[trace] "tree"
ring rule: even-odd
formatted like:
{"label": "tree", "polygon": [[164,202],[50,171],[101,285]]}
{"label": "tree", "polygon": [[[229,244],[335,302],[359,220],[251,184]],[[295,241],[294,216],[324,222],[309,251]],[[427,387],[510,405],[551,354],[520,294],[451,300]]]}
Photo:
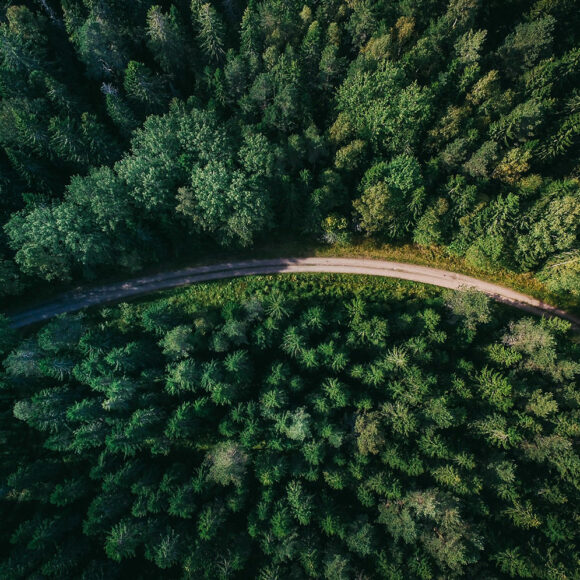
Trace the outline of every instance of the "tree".
{"label": "tree", "polygon": [[472,30],[469,30],[456,42],[454,47],[459,61],[464,64],[468,65],[479,61],[481,57],[481,53],[487,36],[487,30],[481,30],[476,31]]}
{"label": "tree", "polygon": [[363,557],[368,556],[372,553],[374,541],[373,527],[370,523],[358,521],[350,526],[350,532],[346,537],[346,543],[351,551]]}
{"label": "tree", "polygon": [[352,204],[361,218],[360,226],[367,235],[376,234],[396,239],[402,237],[412,226],[414,220],[422,207],[424,194],[419,165],[415,158],[404,155],[395,158],[388,164],[382,163],[374,166],[366,172],[361,184],[362,196]]}
{"label": "tree", "polygon": [[86,67],[87,74],[91,79],[102,80],[108,79],[115,75],[119,75],[125,68],[129,60],[129,40],[115,24],[115,20],[107,15],[106,11],[95,6],[96,10],[92,10],[86,18],[81,17],[77,12],[71,37],[78,52],[79,57]]}
{"label": "tree", "polygon": [[197,27],[199,43],[207,58],[211,61],[216,62],[220,61],[224,54],[225,34],[223,23],[218,13],[210,3],[204,3],[200,0],[192,0],[191,6],[194,22]]}
{"label": "tree", "polygon": [[323,384],[323,389],[331,403],[336,408],[342,408],[347,406],[349,398],[349,392],[346,386],[337,379],[335,378],[327,378]]}
{"label": "tree", "polygon": [[353,68],[339,89],[337,97],[337,106],[339,113],[345,117],[360,139],[371,142],[374,152],[386,152],[396,155],[411,154],[417,142],[423,124],[429,113],[429,101],[426,93],[415,84],[408,84],[400,68],[388,61],[379,63],[376,72],[371,73],[361,70],[362,67]]}
{"label": "tree", "polygon": [[205,541],[213,539],[217,534],[219,529],[225,521],[225,517],[224,508],[216,502],[212,504],[207,504],[199,514],[197,527],[201,539]]}
{"label": "tree", "polygon": [[15,213],[4,227],[8,236],[10,245],[15,251],[15,261],[25,273],[41,276],[49,281],[57,279],[64,280],[70,279],[72,270],[71,257],[66,251],[64,241],[58,227],[52,207],[40,206],[26,212]]}
{"label": "tree", "polygon": [[[492,313],[486,297],[470,292],[446,295],[434,289],[369,279],[289,276],[223,282],[52,320],[19,336],[0,318],[0,508],[0,578],[232,577],[405,578],[505,577],[577,578],[578,477],[578,346],[570,337],[568,321],[511,317],[506,309]],[[463,259],[468,266],[541,278],[571,309],[580,289],[578,175],[580,15],[574,0],[544,0],[483,3],[478,0],[316,1],[107,0],[4,2],[0,15],[0,218],[0,291],[8,308],[62,280],[76,287],[159,262],[165,264],[225,248],[302,235],[342,244],[359,233],[379,242],[422,244],[425,255]]]}
{"label": "tree", "polygon": [[137,131],[132,141],[131,154],[117,164],[115,168],[119,177],[127,184],[130,196],[145,210],[155,210],[157,219],[164,222],[169,220],[169,211],[175,208],[175,192],[179,186],[186,185],[188,173],[181,165],[174,164],[173,160],[184,153],[180,138],[180,132],[186,111],[182,104],[171,107],[170,113],[162,117],[151,116],[145,121],[142,128]]}
{"label": "tree", "polygon": [[533,138],[538,134],[539,128],[543,123],[549,109],[550,105],[535,98],[534,98],[517,105],[513,110],[506,114],[496,121],[490,124],[489,132],[492,139],[498,142],[510,143],[525,142]]}
{"label": "tree", "polygon": [[335,167],[339,170],[355,170],[360,167],[364,160],[367,147],[365,141],[360,139],[356,139],[337,150],[335,157]]}
{"label": "tree", "polygon": [[381,414],[377,411],[360,414],[356,417],[355,427],[355,431],[357,435],[357,445],[359,452],[363,455],[379,453],[380,449],[383,445],[385,440],[380,427]]}
{"label": "tree", "polygon": [[354,44],[357,48],[361,48],[370,38],[376,29],[377,23],[374,6],[370,0],[363,0],[359,2],[351,3],[350,7],[352,11],[347,25],[347,29],[351,36]]}
{"label": "tree", "polygon": [[245,470],[248,457],[240,447],[232,443],[225,443],[217,446],[207,454],[206,460],[209,465],[208,477],[217,483],[224,486],[232,483],[237,486],[241,485]]}
{"label": "tree", "polygon": [[515,525],[518,527],[526,529],[537,527],[541,525],[542,521],[533,511],[533,507],[528,500],[524,506],[519,502],[514,502],[513,506],[505,510],[506,515],[508,515]]}
{"label": "tree", "polygon": [[530,168],[529,162],[532,156],[531,150],[521,147],[516,147],[509,150],[506,154],[500,161],[493,172],[492,177],[496,178],[509,184],[513,184],[519,180]]}
{"label": "tree", "polygon": [[501,195],[490,203],[486,205],[480,204],[463,224],[462,236],[458,238],[457,242],[464,244],[466,259],[475,266],[485,269],[508,261],[507,248],[517,223],[520,200],[514,193],[506,196]]}
{"label": "tree", "polygon": [[146,113],[160,111],[167,100],[167,93],[164,81],[158,76],[153,73],[145,64],[130,60],[125,71],[124,84],[124,88],[129,98],[142,107]]}
{"label": "tree", "polygon": [[539,155],[542,159],[554,159],[558,157],[563,157],[575,143],[580,132],[580,114],[576,113],[577,105],[574,101],[567,107],[571,114],[562,120],[553,134],[542,144]]}
{"label": "tree", "polygon": [[255,86],[259,91],[257,95],[263,102],[264,96],[267,103],[261,115],[265,124],[270,127],[285,134],[291,134],[304,123],[308,125],[311,118],[311,113],[306,95],[302,90],[302,81],[300,73],[300,64],[297,53],[289,44],[282,53],[278,55],[276,49],[268,52],[270,62],[268,72],[257,78],[264,84]]}
{"label": "tree", "polygon": [[181,188],[177,196],[179,203],[176,210],[190,218],[196,228],[211,233],[222,246],[236,244],[248,247],[253,241],[255,236],[265,228],[270,214],[270,203],[266,192],[262,190],[254,179],[246,176],[240,171],[229,171],[225,164],[217,162],[210,162],[205,166],[194,169],[191,179],[191,188]]}
{"label": "tree", "polygon": [[277,420],[277,429],[286,435],[290,440],[303,441],[310,436],[310,423],[311,417],[304,407],[301,407],[292,412],[287,411]]}
{"label": "tree", "polygon": [[318,84],[320,89],[324,94],[336,86],[344,73],[346,66],[346,59],[340,56],[340,43],[338,25],[335,23],[330,23],[327,30],[327,43],[322,50],[319,63],[318,80]]}
{"label": "tree", "polygon": [[105,95],[105,101],[107,112],[112,121],[118,128],[123,137],[128,138],[132,135],[134,130],[138,127],[139,123],[125,99],[121,96],[115,88],[110,85],[103,85],[102,90]]}
{"label": "tree", "polygon": [[140,258],[135,254],[138,247],[136,231],[138,226],[128,199],[124,185],[114,172],[106,167],[91,171],[85,178],[75,177],[67,188],[65,202],[55,208],[54,213],[62,232],[64,244],[71,256],[72,261],[82,264],[89,276],[97,267],[117,262],[134,271],[140,266]]}
{"label": "tree", "polygon": [[74,395],[67,387],[58,387],[53,389],[46,389],[39,392],[30,399],[16,402],[14,406],[14,416],[18,419],[26,422],[37,429],[43,431],[56,431],[64,426],[60,424],[65,422],[67,406],[74,402]]}
{"label": "tree", "polygon": [[47,21],[44,17],[33,12],[23,5],[12,5],[5,8],[6,21],[0,27],[0,34],[3,49],[1,55],[3,70],[27,72],[40,67],[41,63],[46,57],[47,50],[46,33]]}
{"label": "tree", "polygon": [[311,496],[305,494],[302,483],[296,480],[291,480],[286,487],[288,501],[294,517],[301,525],[306,526],[311,522],[313,508]]}
{"label": "tree", "polygon": [[116,561],[120,561],[126,558],[134,557],[136,549],[142,542],[142,535],[143,531],[142,527],[138,522],[131,519],[122,521],[116,524],[109,532],[105,545],[106,555]]}
{"label": "tree", "polygon": [[277,157],[280,153],[277,147],[269,141],[265,135],[248,129],[243,135],[243,142],[238,152],[240,163],[246,174],[255,177],[264,177],[268,178],[273,176],[276,170]]}
{"label": "tree", "polygon": [[[67,189],[65,199],[62,203],[51,206],[38,205],[26,213],[15,214],[10,222],[5,226],[11,245],[16,251],[16,261],[24,271],[51,280],[57,279],[66,280],[70,278],[75,268],[82,267],[90,277],[99,266],[115,263],[119,263],[134,270],[140,265],[139,259],[135,254],[135,235],[131,228],[133,218],[130,205],[126,203],[124,185],[108,167],[92,170],[88,177],[74,177]],[[42,238],[42,244],[37,243]]]}
{"label": "tree", "polygon": [[50,118],[48,132],[50,140],[49,146],[53,154],[63,160],[80,167],[110,162],[116,158],[118,154],[116,144],[107,133],[103,125],[99,123],[95,115],[83,113],[79,120],[67,116]]}
{"label": "tree", "polygon": [[479,6],[480,6],[478,0],[452,0],[449,4],[444,18],[450,23],[452,29],[465,29],[471,25],[477,14]]}
{"label": "tree", "polygon": [[572,182],[554,182],[548,186],[546,191],[540,200],[529,209],[527,222],[517,239],[516,260],[526,268],[534,268],[545,258],[558,252],[565,252],[573,249],[577,240],[575,232],[580,222],[580,203],[576,194],[578,185]]}
{"label": "tree", "polygon": [[40,348],[44,351],[58,353],[64,351],[74,351],[78,345],[80,339],[85,330],[83,324],[83,314],[78,315],[61,315],[55,318],[46,325],[38,334],[37,341]]}
{"label": "tree", "polygon": [[469,159],[464,163],[463,167],[467,173],[474,177],[489,178],[491,175],[492,167],[495,167],[498,160],[498,144],[494,141],[486,141],[478,150],[473,153]]}
{"label": "tree", "polygon": [[169,12],[164,13],[159,5],[149,7],[147,14],[147,27],[148,47],[165,73],[176,74],[185,69],[187,63],[191,61],[192,55],[187,42],[187,33],[180,20],[180,16],[175,6],[171,5]]}
{"label": "tree", "polygon": [[495,407],[506,412],[512,407],[512,386],[507,378],[498,373],[493,371],[485,366],[476,378],[481,394],[486,399]]}
{"label": "tree", "polygon": [[156,301],[145,308],[141,315],[141,323],[143,327],[148,333],[152,333],[156,335],[160,338],[183,321],[183,313],[168,301]]}
{"label": "tree", "polygon": [[436,203],[427,208],[423,214],[418,220],[413,233],[413,241],[420,245],[427,246],[440,245],[443,241],[443,233],[444,227],[442,218],[449,211],[449,204],[445,198],[439,198]]}
{"label": "tree", "polygon": [[181,325],[170,330],[160,342],[160,345],[163,349],[163,354],[172,359],[178,359],[188,357],[190,352],[194,349],[193,331],[189,326]]}
{"label": "tree", "polygon": [[577,296],[580,292],[580,250],[571,250],[571,251],[556,255],[548,261],[539,274],[539,278],[546,283],[550,290],[558,292],[569,292]]}
{"label": "tree", "polygon": [[168,528],[168,530],[161,538],[154,548],[154,562],[162,570],[168,569],[178,564],[182,560],[184,551],[183,540],[185,539],[172,528]]}
{"label": "tree", "polygon": [[302,69],[306,77],[305,81],[307,85],[316,86],[316,75],[320,60],[322,33],[320,23],[316,20],[310,23],[302,41],[300,59],[302,65]]}
{"label": "tree", "polygon": [[517,322],[510,322],[507,333],[502,338],[504,344],[527,356],[528,364],[542,368],[550,368],[556,357],[555,345],[556,345],[555,337],[546,324],[540,324],[529,318],[525,318]]}
{"label": "tree", "polygon": [[493,558],[497,563],[501,571],[513,577],[532,578],[533,574],[527,561],[520,553],[520,549],[516,547],[512,549],[507,549],[494,555]]}
{"label": "tree", "polygon": [[540,19],[525,23],[518,24],[513,33],[507,36],[503,45],[499,48],[498,53],[503,60],[510,74],[514,76],[523,70],[531,68],[540,58],[548,54],[553,39],[552,36],[556,22],[554,18],[548,15]]}
{"label": "tree", "polygon": [[337,554],[331,554],[326,559],[324,563],[324,578],[328,580],[334,579],[339,580],[345,580],[350,577],[349,575],[351,570],[348,558],[343,555]]}
{"label": "tree", "polygon": [[491,321],[490,300],[485,294],[474,289],[465,287],[458,291],[447,293],[446,304],[453,314],[463,318],[466,328],[471,331],[475,330],[479,324],[484,324]]}
{"label": "tree", "polygon": [[293,326],[290,326],[285,330],[282,348],[289,355],[296,358],[305,350],[305,341],[304,337],[298,328]]}

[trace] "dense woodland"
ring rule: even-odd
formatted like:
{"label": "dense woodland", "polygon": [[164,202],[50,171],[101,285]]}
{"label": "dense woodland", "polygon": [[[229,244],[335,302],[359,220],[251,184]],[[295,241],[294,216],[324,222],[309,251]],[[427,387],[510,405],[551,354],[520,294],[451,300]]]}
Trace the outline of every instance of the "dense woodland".
{"label": "dense woodland", "polygon": [[580,569],[580,458],[577,445],[580,434],[580,348],[565,337],[570,324],[559,320],[508,319],[508,313],[475,292],[441,294],[402,282],[342,282],[326,277],[227,283],[238,292],[220,297],[215,283],[204,290],[214,302],[178,292],[172,298],[102,309],[99,313],[59,317],[22,342],[6,335],[3,387],[2,458],[0,577],[21,578],[284,578],[369,579],[494,578],[575,579]]}
{"label": "dense woodland", "polygon": [[477,267],[533,271],[555,291],[580,293],[580,183],[580,13],[576,0],[274,0],[264,1],[42,0],[23,2],[2,0],[0,28],[0,218],[4,225],[0,241],[0,293],[15,294],[41,280],[93,279],[103,273],[135,271],[149,263],[167,261],[198,248],[248,246],[275,233],[339,243],[361,234],[383,241],[441,246]]}
{"label": "dense woodland", "polygon": [[[496,305],[474,292],[449,293],[401,282],[320,275],[213,283],[157,298],[54,319],[44,326],[18,335],[0,317],[0,579],[251,578],[401,579],[484,578],[580,579],[580,347],[564,321],[532,319]],[[343,246],[363,237],[382,243],[429,246],[476,269],[534,273],[555,294],[580,297],[580,16],[577,0],[22,0],[0,0],[0,298],[8,305],[16,296],[52,285],[128,275],[147,267],[282,240],[315,240]]]}

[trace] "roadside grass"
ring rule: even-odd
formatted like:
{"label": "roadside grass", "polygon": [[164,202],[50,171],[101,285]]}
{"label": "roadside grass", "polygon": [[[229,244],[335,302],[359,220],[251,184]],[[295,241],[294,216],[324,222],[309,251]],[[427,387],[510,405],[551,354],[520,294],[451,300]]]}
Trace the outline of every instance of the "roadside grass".
{"label": "roadside grass", "polygon": [[328,257],[344,257],[388,260],[432,267],[474,277],[504,286],[534,297],[546,303],[569,311],[574,314],[580,314],[580,299],[569,294],[551,292],[546,286],[531,273],[518,273],[501,268],[484,269],[475,267],[462,258],[448,254],[444,247],[423,247],[413,244],[404,244],[398,245],[379,243],[373,240],[361,238],[342,246],[334,246],[308,241],[298,241],[275,243],[262,247],[255,248],[251,256],[255,258],[266,257],[303,257],[307,256]]}
{"label": "roadside grass", "polygon": [[355,295],[367,300],[407,299],[422,301],[440,300],[444,289],[434,286],[403,280],[366,275],[319,273],[299,273],[297,274],[283,274],[261,275],[202,283],[183,288],[180,292],[168,291],[167,295],[176,303],[181,305],[188,311],[194,310],[197,305],[219,306],[230,301],[243,301],[253,297],[263,297],[277,290],[287,296],[299,296],[306,299],[312,296],[322,296],[330,298],[348,299]]}
{"label": "roadside grass", "polygon": [[[369,304],[395,304],[402,300],[412,304],[411,308],[418,311],[432,307],[438,311],[450,290],[435,286],[411,281],[367,275],[324,273],[298,273],[261,275],[203,282],[194,285],[174,288],[138,297],[130,302],[101,308],[102,313],[116,308],[120,309],[119,324],[129,328],[145,309],[155,303],[165,303],[191,316],[206,308],[220,308],[229,303],[244,303],[253,298],[263,299],[274,292],[280,292],[292,306],[299,301],[303,303],[312,299],[330,304],[347,304],[355,297],[359,297]],[[491,300],[490,305],[494,322],[490,325],[496,328],[507,327],[508,323],[528,316],[537,320],[540,316]],[[580,343],[580,334],[569,333],[569,339],[575,343]],[[98,315],[96,308],[91,316]]]}
{"label": "roadside grass", "polygon": [[[415,304],[418,310],[435,304],[440,306],[447,290],[439,287],[395,278],[384,278],[375,276],[328,273],[294,273],[259,275],[211,281],[159,291],[152,295],[144,295],[127,302],[105,306],[100,309],[105,315],[111,309],[120,308],[122,324],[129,326],[135,315],[139,315],[152,304],[163,302],[192,316],[201,309],[216,307],[220,308],[229,303],[245,303],[254,298],[267,301],[268,296],[277,292],[283,295],[289,306],[293,307],[298,301],[305,302],[322,299],[327,303],[347,303],[355,297],[359,297],[369,303],[387,303],[404,300]],[[97,307],[93,312],[93,316],[99,312]]]}
{"label": "roadside grass", "polygon": [[427,248],[412,244],[386,244],[363,238],[354,239],[350,244],[338,246],[327,245],[307,238],[301,240],[273,236],[269,240],[263,241],[251,248],[244,248],[224,250],[206,246],[197,246],[179,257],[150,266],[136,274],[126,274],[122,277],[116,272],[102,276],[96,281],[89,283],[50,284],[44,283],[39,285],[15,300],[11,301],[9,310],[15,311],[24,309],[49,300],[62,292],[83,286],[89,287],[181,268],[242,260],[287,257],[344,257],[389,260],[432,267],[467,275],[502,285],[534,297],[547,303],[564,309],[574,314],[580,314],[580,299],[569,294],[556,294],[551,291],[531,273],[520,274],[499,268],[482,269],[474,267],[462,258],[449,255],[443,247],[433,247]]}

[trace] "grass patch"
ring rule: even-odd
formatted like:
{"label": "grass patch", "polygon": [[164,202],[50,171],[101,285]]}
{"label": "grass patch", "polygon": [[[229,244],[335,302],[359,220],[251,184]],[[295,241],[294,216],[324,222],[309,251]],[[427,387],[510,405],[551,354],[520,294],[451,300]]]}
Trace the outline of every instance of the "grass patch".
{"label": "grass patch", "polygon": [[312,296],[347,299],[353,296],[359,296],[366,300],[404,299],[420,301],[440,300],[444,289],[435,286],[404,280],[366,275],[323,273],[293,273],[291,274],[277,274],[259,275],[204,282],[185,287],[179,287],[165,290],[135,298],[130,302],[135,305],[145,305],[157,300],[166,299],[171,303],[182,307],[187,312],[194,312],[197,307],[220,307],[229,302],[242,302],[251,298],[265,296],[276,290],[283,292],[286,296],[299,296],[306,299]]}
{"label": "grass patch", "polygon": [[[329,246],[309,239],[303,240],[275,238],[250,248],[231,250],[220,250],[204,248],[197,248],[179,258],[151,266],[143,270],[140,275],[152,274],[189,267],[241,260],[292,257],[344,257],[389,260],[437,268],[466,275],[496,283],[534,297],[547,303],[565,309],[574,314],[580,315],[580,300],[570,294],[557,294],[552,292],[531,273],[515,273],[502,268],[483,269],[472,266],[462,258],[449,255],[442,246],[427,248],[412,244],[391,245],[362,238],[343,246]],[[20,311],[55,297],[62,292],[80,286],[78,282],[64,285],[40,284],[41,290],[36,289],[11,302],[11,310]],[[138,274],[121,276],[117,272],[100,278],[98,282],[86,286],[94,286],[132,278]],[[224,282],[215,284],[228,284],[228,280]]]}
{"label": "grass patch", "polygon": [[440,297],[442,289],[437,287],[404,280],[363,275],[312,273],[300,273],[298,274],[285,274],[263,275],[197,284],[183,289],[181,293],[175,293],[174,297],[185,306],[199,304],[217,306],[229,301],[242,301],[251,297],[267,295],[275,289],[287,294],[308,298],[314,295],[332,298],[343,298],[355,295],[370,300],[384,300],[388,298],[420,300],[428,300]]}
{"label": "grass patch", "polygon": [[[485,269],[474,267],[463,258],[449,255],[444,247],[424,247],[413,244],[396,244],[380,243],[374,240],[361,237],[354,239],[351,244],[340,246],[330,246],[311,239],[302,240],[278,238],[272,239],[265,243],[258,244],[252,248],[223,251],[215,251],[202,255],[198,252],[185,256],[174,263],[175,268],[238,260],[292,257],[344,257],[388,260],[426,266],[462,274],[495,283],[534,297],[548,304],[562,308],[576,314],[580,314],[580,300],[570,294],[560,294],[552,292],[530,272],[526,273],[518,273],[499,267]],[[166,264],[150,269],[153,273],[173,268]]]}
{"label": "grass patch", "polygon": [[209,255],[189,261],[183,261],[182,265],[202,265],[223,260],[261,258],[290,257],[341,257],[388,260],[426,266],[462,274],[495,283],[534,297],[548,304],[562,308],[576,314],[580,314],[580,300],[570,294],[560,294],[552,292],[531,273],[518,273],[501,268],[484,269],[475,267],[462,258],[449,255],[444,247],[432,247],[428,248],[412,244],[393,245],[360,238],[347,245],[341,246],[331,246],[310,240],[301,241],[278,240],[247,250]]}

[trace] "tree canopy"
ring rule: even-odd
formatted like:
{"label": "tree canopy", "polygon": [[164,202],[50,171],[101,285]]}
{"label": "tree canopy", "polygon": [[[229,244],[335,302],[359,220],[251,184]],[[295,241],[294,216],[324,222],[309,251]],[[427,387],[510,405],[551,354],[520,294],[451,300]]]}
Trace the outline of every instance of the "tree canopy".
{"label": "tree canopy", "polygon": [[[221,249],[264,242],[272,232],[289,239],[313,238],[340,245],[361,234],[383,242],[438,246],[451,257],[462,257],[469,267],[531,272],[556,294],[577,293],[580,217],[579,154],[580,22],[575,3],[568,0],[504,2],[410,0],[384,1],[259,2],[137,1],[131,3],[53,0],[34,3],[5,2],[0,9],[0,220],[5,229],[0,239],[0,293],[11,296],[42,279],[54,282],[131,271],[191,252],[191,248]],[[79,191],[92,192],[83,202]]]}
{"label": "tree canopy", "polygon": [[121,304],[92,314],[60,316],[21,342],[7,331],[1,345],[5,357],[1,396],[5,445],[1,458],[3,527],[2,578],[45,577],[251,577],[391,578],[476,577],[574,577],[580,564],[580,541],[576,510],[579,500],[578,420],[580,363],[578,346],[567,339],[568,322],[521,317],[511,321],[506,310],[471,292],[447,295],[399,281],[337,278],[326,275],[215,283],[136,305]]}

